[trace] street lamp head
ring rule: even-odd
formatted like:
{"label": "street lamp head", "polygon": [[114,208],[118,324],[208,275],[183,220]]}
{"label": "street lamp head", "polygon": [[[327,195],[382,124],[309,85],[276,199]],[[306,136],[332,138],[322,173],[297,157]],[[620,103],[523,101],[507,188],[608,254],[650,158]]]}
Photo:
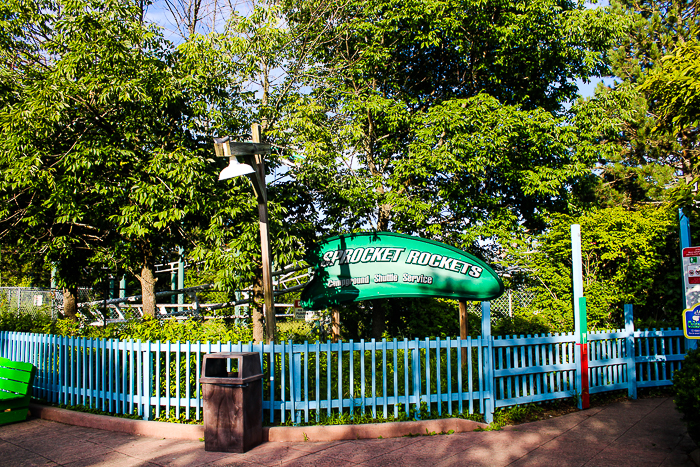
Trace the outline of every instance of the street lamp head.
{"label": "street lamp head", "polygon": [[254,169],[250,165],[244,164],[239,163],[235,156],[229,156],[229,165],[221,171],[218,180],[224,180],[243,175],[246,175],[254,172]]}
{"label": "street lamp head", "polygon": [[214,138],[216,155],[220,157],[229,157],[229,165],[223,169],[219,176],[219,181],[239,176],[249,174],[254,172],[254,169],[249,165],[239,163],[235,155],[232,155],[230,146],[229,137],[222,138]]}

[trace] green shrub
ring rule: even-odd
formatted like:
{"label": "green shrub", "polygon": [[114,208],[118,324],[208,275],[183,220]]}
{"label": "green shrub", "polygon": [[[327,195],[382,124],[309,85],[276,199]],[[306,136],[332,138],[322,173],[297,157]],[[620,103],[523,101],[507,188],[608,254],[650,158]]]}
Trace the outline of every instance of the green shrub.
{"label": "green shrub", "polygon": [[11,310],[6,307],[0,307],[0,330],[4,331],[19,332],[42,333],[55,333],[55,323],[48,309],[44,309],[32,314],[19,312]]}
{"label": "green shrub", "polygon": [[530,335],[538,334],[539,335],[544,335],[548,333],[561,332],[565,330],[559,330],[552,325],[552,322],[547,321],[546,317],[540,314],[534,314],[517,306],[512,317],[504,317],[500,319],[492,325],[492,335],[497,336]]}
{"label": "green shrub", "polygon": [[[184,342],[252,342],[252,327],[245,323],[237,323],[235,319],[227,318],[219,318],[201,319],[193,317],[185,319],[164,319],[148,317],[128,316],[126,321],[99,326],[92,325],[80,314],[78,320],[62,319],[53,320],[48,313],[27,314],[10,311],[5,308],[0,308],[0,331],[23,332],[93,338],[171,342],[179,341]],[[291,340],[295,343],[312,342],[326,339],[322,329],[312,323],[291,320],[278,322],[278,342]]]}
{"label": "green shrub", "polygon": [[681,369],[674,372],[673,377],[673,385],[675,394],[674,401],[678,410],[683,414],[683,419],[687,425],[689,434],[696,443],[700,442],[700,349],[694,349],[689,351],[684,360]]}
{"label": "green shrub", "polygon": [[323,329],[311,322],[290,320],[286,321],[277,321],[277,340],[286,342],[290,340],[296,344],[300,344],[306,341],[312,343],[316,341],[324,341],[327,337]]}

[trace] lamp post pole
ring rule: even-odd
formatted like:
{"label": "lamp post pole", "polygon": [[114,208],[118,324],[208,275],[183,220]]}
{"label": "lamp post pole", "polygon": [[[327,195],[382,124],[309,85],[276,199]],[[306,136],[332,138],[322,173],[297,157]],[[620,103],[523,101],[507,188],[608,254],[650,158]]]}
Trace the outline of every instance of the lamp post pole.
{"label": "lamp post pole", "polygon": [[[223,180],[237,176],[245,175],[251,180],[256,196],[258,204],[262,259],[262,283],[264,299],[266,336],[269,343],[275,339],[276,328],[271,269],[271,254],[267,202],[267,192],[265,179],[264,154],[270,154],[270,145],[262,143],[262,130],[260,124],[253,124],[251,128],[253,142],[245,143],[230,142],[228,137],[214,139],[217,156],[229,158],[229,166],[220,173],[219,180]],[[236,156],[243,157],[247,165],[238,163]]]}
{"label": "lamp post pole", "polygon": [[[265,179],[264,159],[262,154],[255,154],[249,157],[254,159],[253,167],[256,171],[258,183],[252,183],[256,189],[256,195],[258,203],[260,236],[261,240],[262,260],[263,289],[265,310],[265,316],[266,334],[268,342],[275,340],[276,324],[272,279],[271,272],[271,252],[269,231],[267,201],[267,193]],[[251,128],[253,142],[258,144],[262,143],[262,133],[260,124],[253,124]]]}

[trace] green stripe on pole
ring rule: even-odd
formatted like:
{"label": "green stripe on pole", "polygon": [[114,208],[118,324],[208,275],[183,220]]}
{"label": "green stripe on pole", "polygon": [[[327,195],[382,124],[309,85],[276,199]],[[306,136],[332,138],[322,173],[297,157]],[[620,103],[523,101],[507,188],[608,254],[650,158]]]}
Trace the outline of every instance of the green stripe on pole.
{"label": "green stripe on pole", "polygon": [[587,318],[586,297],[579,297],[579,328],[580,332],[579,337],[579,344],[587,344]]}

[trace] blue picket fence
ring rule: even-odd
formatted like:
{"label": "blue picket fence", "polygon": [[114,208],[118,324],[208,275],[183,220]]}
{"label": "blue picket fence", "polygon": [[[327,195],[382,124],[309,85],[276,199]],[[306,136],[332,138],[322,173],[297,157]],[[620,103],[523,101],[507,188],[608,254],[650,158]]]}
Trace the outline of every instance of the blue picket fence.
{"label": "blue picket fence", "polygon": [[[482,335],[476,338],[458,339],[404,339],[293,344],[288,342],[266,344],[240,343],[145,342],[4,332],[0,333],[0,356],[33,363],[37,369],[33,396],[54,403],[86,406],[117,414],[137,414],[146,419],[182,418],[201,421],[203,407],[199,379],[202,373],[203,355],[215,352],[259,352],[263,371],[263,415],[269,423],[302,422],[337,413],[371,412],[373,416],[398,417],[402,412],[412,417],[420,416],[421,411],[435,411],[439,414],[480,413],[491,422],[495,408],[578,396],[580,392],[579,349],[574,334],[494,337],[490,334],[490,305],[482,303]],[[679,368],[685,355],[686,343],[682,330],[634,330],[631,317],[632,307],[627,306],[627,327],[623,330],[588,333],[588,352],[590,393],[626,389],[631,397],[636,397],[637,388],[672,384],[672,372]]]}

